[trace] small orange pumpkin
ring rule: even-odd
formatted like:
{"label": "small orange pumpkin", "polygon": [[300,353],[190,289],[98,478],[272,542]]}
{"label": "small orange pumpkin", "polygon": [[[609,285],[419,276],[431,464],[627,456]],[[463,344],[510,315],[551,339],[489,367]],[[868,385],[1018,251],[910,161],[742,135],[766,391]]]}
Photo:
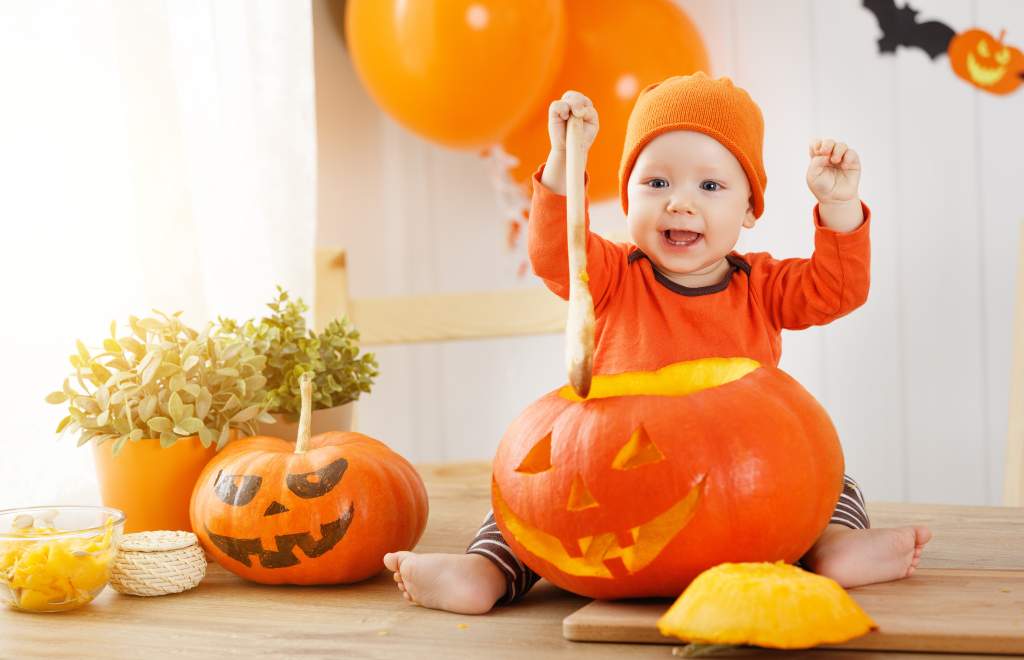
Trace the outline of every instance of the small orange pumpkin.
{"label": "small orange pumpkin", "polygon": [[1003,44],[1005,29],[997,40],[987,32],[979,29],[972,29],[955,36],[950,43],[948,53],[951,66],[956,75],[982,90],[996,94],[1007,94],[1016,90],[1021,83],[1024,72],[1024,54],[1019,49]]}
{"label": "small orange pumpkin", "polygon": [[241,577],[265,584],[327,584],[357,582],[382,571],[384,553],[412,549],[423,533],[428,515],[427,495],[421,478],[409,462],[379,441],[355,432],[329,432],[310,438],[309,427],[311,382],[304,378],[298,440],[294,443],[278,438],[258,436],[232,442],[205,467],[193,490],[190,512],[192,526],[206,550],[223,567]]}
{"label": "small orange pumpkin", "polygon": [[494,462],[492,501],[497,524],[518,558],[552,583],[581,595],[604,599],[677,595],[701,572],[722,562],[796,561],[807,551],[828,523],[843,486],[843,457],[837,434],[826,412],[800,384],[779,369],[744,358],[709,358],[673,364],[656,371],[594,376],[589,396],[582,400],[567,386],[550,393],[528,407],[504,434]]}

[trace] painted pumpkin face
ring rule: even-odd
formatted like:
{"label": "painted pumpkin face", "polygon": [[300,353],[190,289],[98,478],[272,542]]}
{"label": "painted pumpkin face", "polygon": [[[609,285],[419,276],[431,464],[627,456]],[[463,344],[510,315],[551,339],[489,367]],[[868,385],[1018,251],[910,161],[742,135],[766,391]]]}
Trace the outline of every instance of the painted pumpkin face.
{"label": "painted pumpkin face", "polygon": [[220,565],[242,577],[262,583],[323,584],[359,581],[382,571],[384,553],[412,548],[423,532],[427,517],[427,500],[422,481],[409,463],[382,443],[358,433],[329,433],[311,438],[308,452],[296,453],[294,443],[271,437],[253,437],[231,443],[208,464],[196,483],[191,505],[191,524],[202,543]]}
{"label": "painted pumpkin face", "polygon": [[1005,94],[1015,91],[1021,83],[1024,72],[1024,54],[1018,49],[1002,44],[1005,30],[997,40],[984,30],[974,29],[960,34],[953,38],[948,49],[950,64],[957,75],[982,90],[997,94]]}
{"label": "painted pumpkin face", "polygon": [[589,398],[581,401],[568,386],[540,398],[512,424],[501,441],[493,468],[492,501],[498,526],[518,557],[543,577],[565,589],[594,598],[677,596],[696,575],[720,562],[796,561],[807,551],[827,524],[842,489],[843,460],[838,438],[826,412],[805,389],[782,371],[744,358],[711,358],[671,365],[658,371],[594,377]]}

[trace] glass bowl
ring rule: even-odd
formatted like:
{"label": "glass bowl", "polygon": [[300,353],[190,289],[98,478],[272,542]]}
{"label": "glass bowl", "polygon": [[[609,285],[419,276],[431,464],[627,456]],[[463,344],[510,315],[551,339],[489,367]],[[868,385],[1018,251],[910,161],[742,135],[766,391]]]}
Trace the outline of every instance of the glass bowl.
{"label": "glass bowl", "polygon": [[16,609],[34,612],[54,612],[75,609],[93,600],[106,586],[124,528],[125,516],[120,510],[97,506],[53,506],[0,510],[0,600]]}

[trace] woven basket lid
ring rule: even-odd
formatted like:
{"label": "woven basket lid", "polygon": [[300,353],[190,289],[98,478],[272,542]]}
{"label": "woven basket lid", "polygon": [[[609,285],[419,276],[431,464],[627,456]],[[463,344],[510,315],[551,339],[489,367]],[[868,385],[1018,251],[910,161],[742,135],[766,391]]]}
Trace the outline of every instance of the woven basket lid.
{"label": "woven basket lid", "polygon": [[193,532],[160,530],[124,534],[118,548],[123,551],[150,552],[161,552],[182,549],[198,544],[197,536]]}

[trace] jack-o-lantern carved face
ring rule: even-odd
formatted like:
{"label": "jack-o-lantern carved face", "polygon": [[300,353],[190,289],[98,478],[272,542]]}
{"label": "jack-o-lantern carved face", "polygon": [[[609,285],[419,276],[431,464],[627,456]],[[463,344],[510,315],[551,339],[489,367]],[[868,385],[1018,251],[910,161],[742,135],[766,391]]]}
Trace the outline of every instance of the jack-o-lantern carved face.
{"label": "jack-o-lantern carved face", "polygon": [[834,427],[823,409],[799,384],[781,371],[744,358],[711,358],[671,365],[658,371],[594,377],[589,397],[581,401],[567,386],[533,403],[508,429],[495,460],[492,499],[496,520],[516,555],[542,576],[565,589],[596,598],[676,596],[699,572],[724,561],[796,561],[813,543],[828,521],[842,487],[843,459]]}
{"label": "jack-o-lantern carved face", "polygon": [[[211,485],[214,492],[223,504],[235,507],[253,506],[258,510],[263,509],[263,517],[283,515],[294,508],[300,512],[298,523],[305,525],[309,517],[304,515],[304,501],[326,496],[340,481],[348,465],[347,459],[337,458],[322,468],[300,474],[284,474],[287,490],[256,499],[264,480],[262,476],[246,474],[226,474],[220,469]],[[336,519],[321,523],[317,539],[309,530],[276,535],[276,549],[264,548],[260,538],[239,538],[217,534],[207,526],[204,530],[213,544],[230,557],[246,566],[251,566],[250,556],[255,556],[262,567],[274,569],[295,565],[300,561],[293,551],[297,546],[307,558],[316,558],[330,550],[344,537],[353,518],[354,504],[350,502]],[[264,508],[263,504],[268,498],[271,502]],[[281,504],[279,497],[289,504]]]}
{"label": "jack-o-lantern carved face", "polygon": [[191,507],[191,524],[205,547],[223,567],[245,578],[264,583],[323,584],[358,581],[381,571],[384,553],[413,547],[424,529],[427,516],[426,492],[418,475],[407,461],[378,441],[357,433],[327,433],[309,440],[309,449],[297,454],[294,444],[277,438],[253,437],[231,443],[208,464],[195,485]]}
{"label": "jack-o-lantern carved face", "polygon": [[1002,44],[1006,32],[1001,33],[998,40],[983,30],[973,29],[955,36],[949,45],[948,53],[951,66],[957,75],[980,89],[997,94],[1005,94],[1016,90],[1021,83],[1024,72],[1024,54],[1016,48]]}

